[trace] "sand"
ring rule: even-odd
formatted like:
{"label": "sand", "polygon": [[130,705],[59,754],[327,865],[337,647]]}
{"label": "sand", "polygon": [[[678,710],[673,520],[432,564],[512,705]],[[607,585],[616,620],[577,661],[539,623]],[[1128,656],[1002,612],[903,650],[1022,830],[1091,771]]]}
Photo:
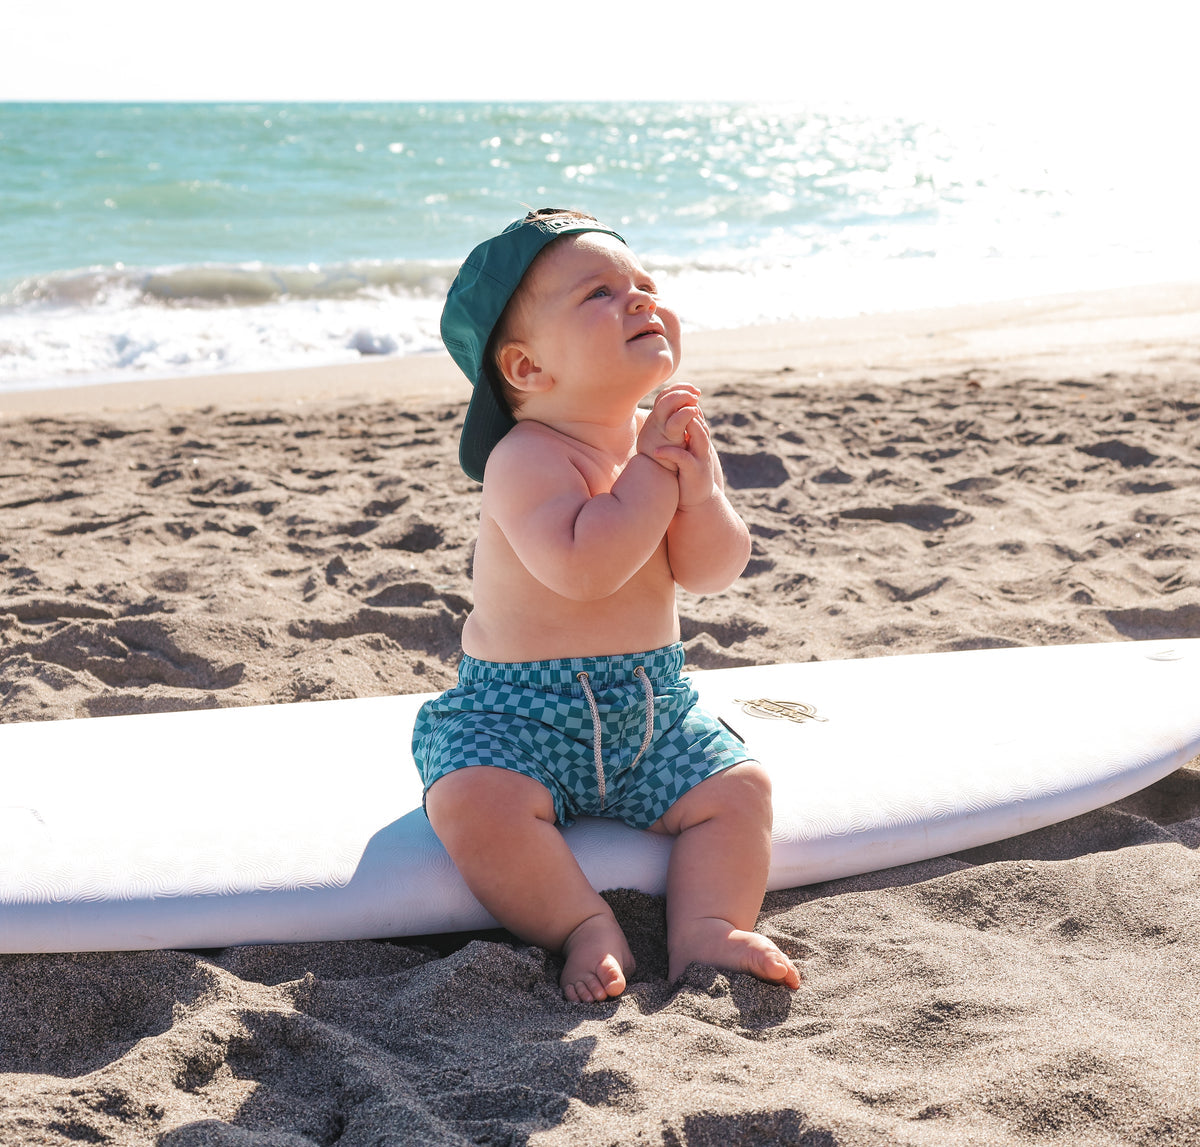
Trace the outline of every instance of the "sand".
{"label": "sand", "polygon": [[[1054,828],[932,862],[768,896],[759,925],[800,961],[806,981],[796,994],[700,966],[666,982],[661,900],[625,891],[610,894],[640,963],[626,996],[603,1005],[569,1005],[558,999],[554,958],[502,934],[182,952],[0,957],[0,1143],[327,1144],[1200,1144],[1200,761],[1133,797]],[[1172,286],[692,336],[684,376],[702,384],[733,494],[756,539],[747,574],[724,595],[681,597],[682,632],[692,667],[1200,634],[1200,286]],[[477,489],[454,464],[466,388],[443,356],[322,370],[0,395],[0,719],[32,720],[432,690],[451,682],[466,611]]]}

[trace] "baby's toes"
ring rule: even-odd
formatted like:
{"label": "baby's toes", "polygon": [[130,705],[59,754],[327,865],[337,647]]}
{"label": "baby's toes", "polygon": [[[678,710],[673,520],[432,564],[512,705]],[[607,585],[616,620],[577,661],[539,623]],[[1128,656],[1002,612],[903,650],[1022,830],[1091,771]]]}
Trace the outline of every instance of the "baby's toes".
{"label": "baby's toes", "polygon": [[620,995],[626,987],[626,980],[622,969],[615,956],[607,956],[600,964],[597,970],[597,982],[606,997]]}
{"label": "baby's toes", "polygon": [[596,1002],[606,999],[608,994],[598,978],[592,974],[585,977],[561,984],[564,996],[569,1002]]}
{"label": "baby's toes", "polygon": [[759,951],[756,955],[757,968],[752,968],[753,974],[766,981],[781,983],[794,990],[800,986],[801,978],[793,963],[774,945],[770,946]]}

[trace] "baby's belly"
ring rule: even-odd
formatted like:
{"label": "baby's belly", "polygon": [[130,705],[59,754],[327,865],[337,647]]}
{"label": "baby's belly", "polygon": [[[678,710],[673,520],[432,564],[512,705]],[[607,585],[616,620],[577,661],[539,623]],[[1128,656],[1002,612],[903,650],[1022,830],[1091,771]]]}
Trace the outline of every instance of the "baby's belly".
{"label": "baby's belly", "polygon": [[638,652],[661,648],[679,639],[679,623],[673,593],[668,600],[652,603],[642,600],[620,600],[622,594],[596,602],[569,603],[553,608],[542,602],[537,609],[502,607],[497,603],[479,603],[464,625],[462,641],[464,652],[477,659],[496,662],[521,662]]}

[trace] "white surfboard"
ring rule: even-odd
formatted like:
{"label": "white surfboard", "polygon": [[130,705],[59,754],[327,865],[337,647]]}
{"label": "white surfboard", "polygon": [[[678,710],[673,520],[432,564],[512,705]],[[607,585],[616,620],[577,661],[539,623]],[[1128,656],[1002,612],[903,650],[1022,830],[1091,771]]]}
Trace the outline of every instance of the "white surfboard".
{"label": "white surfboard", "polygon": [[[428,825],[408,747],[414,715],[424,696],[412,696],[0,725],[0,952],[34,952],[216,947],[242,943],[371,938],[485,928],[494,923],[468,891]],[[1182,766],[1200,752],[1200,639],[946,653],[718,670],[692,675],[707,705],[735,729],[772,773],[776,806],[770,888],[792,887],[930,858],[1036,829],[1119,799]],[[664,891],[670,841],[609,821],[584,819],[565,835],[595,887]]]}

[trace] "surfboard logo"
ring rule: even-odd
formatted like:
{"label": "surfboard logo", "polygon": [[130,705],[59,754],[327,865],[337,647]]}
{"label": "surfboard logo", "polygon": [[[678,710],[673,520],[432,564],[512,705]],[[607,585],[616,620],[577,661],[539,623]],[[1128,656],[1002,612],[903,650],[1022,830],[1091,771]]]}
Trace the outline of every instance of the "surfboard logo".
{"label": "surfboard logo", "polygon": [[796,701],[783,701],[761,698],[751,700],[735,699],[735,703],[739,704],[748,715],[768,719],[789,720],[799,724],[811,720],[823,722],[828,719],[820,716],[813,705]]}

